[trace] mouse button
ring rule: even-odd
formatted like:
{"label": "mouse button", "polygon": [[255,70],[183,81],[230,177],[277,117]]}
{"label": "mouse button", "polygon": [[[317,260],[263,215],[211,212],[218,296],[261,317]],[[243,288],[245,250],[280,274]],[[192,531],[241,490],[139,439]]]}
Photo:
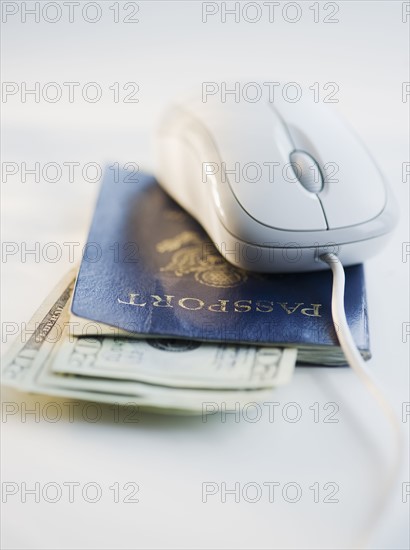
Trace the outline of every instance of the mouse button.
{"label": "mouse button", "polygon": [[264,156],[269,155],[268,160],[273,156],[281,155],[286,157],[293,148],[282,121],[276,114],[271,112],[266,105],[260,102],[256,104],[245,104],[223,105],[218,108],[213,105],[200,107],[196,112],[202,123],[216,144],[220,153],[221,159],[226,160],[228,157],[236,162],[252,161],[260,149]]}
{"label": "mouse button", "polygon": [[279,112],[286,122],[288,129],[296,148],[300,148],[312,156],[318,164],[323,176],[323,188],[319,196],[330,229],[338,228],[363,223],[378,216],[383,209],[386,202],[386,192],[383,180],[371,157],[357,136],[344,122],[337,113],[325,105],[314,103],[310,105],[302,102],[293,104],[282,102],[279,107]]}
{"label": "mouse button", "polygon": [[336,165],[330,165],[333,176],[329,176],[329,170],[324,190],[319,194],[330,229],[340,228],[364,223],[376,217],[383,211],[386,201],[386,191],[381,174],[371,159],[364,150],[356,156],[354,151],[344,152],[337,156]]}
{"label": "mouse button", "polygon": [[357,136],[344,123],[337,127],[337,135],[335,139],[336,147],[322,148],[325,161],[323,167],[325,183],[323,190],[319,195],[328,221],[329,229],[344,227],[364,223],[378,216],[384,209],[387,198],[385,185],[381,173],[363,144]]}
{"label": "mouse button", "polygon": [[267,192],[260,194],[255,192],[247,198],[249,202],[241,203],[243,208],[255,219],[260,223],[273,228],[289,231],[318,231],[327,229],[327,225],[320,202],[316,195],[308,192],[297,183],[282,182],[278,182]]}
{"label": "mouse button", "polygon": [[307,133],[300,128],[296,127],[293,125],[288,125],[288,131],[293,144],[295,150],[303,151],[312,157],[319,166],[320,168],[321,160],[321,153],[319,149],[315,143],[308,137]]}
{"label": "mouse button", "polygon": [[329,161],[329,154],[332,155],[337,148],[339,129],[337,126],[338,119],[335,120],[335,114],[324,105],[313,103],[311,106],[306,100],[295,103],[287,103],[282,101],[277,107],[281,117],[286,121],[286,127],[295,149],[303,151],[310,155],[316,162],[323,174],[323,166],[325,162]]}
{"label": "mouse button", "polygon": [[236,200],[247,214],[260,223],[269,227],[293,231],[326,230],[327,226],[320,202],[316,196],[302,187],[294,176],[288,175],[289,157],[294,148],[282,119],[266,105],[251,105],[228,109],[207,118],[204,124],[215,141],[221,160],[219,176],[222,189],[226,181]]}
{"label": "mouse button", "polygon": [[323,187],[323,178],[317,163],[313,157],[304,151],[298,150],[294,150],[290,155],[289,159],[296,177],[306,190],[313,193],[319,193]]}
{"label": "mouse button", "polygon": [[216,163],[211,166],[221,204],[221,211],[226,212],[226,222],[229,227],[229,212],[232,199],[236,201],[247,214],[259,223],[269,227],[293,231],[326,230],[327,226],[320,203],[316,196],[303,188],[295,178],[284,179],[283,174],[287,174],[286,168],[290,165],[289,157],[294,147],[281,117],[266,105],[258,104],[225,106],[224,109],[206,106],[192,113],[193,122],[191,128],[197,128],[191,134],[189,141],[206,145],[205,149],[196,147],[201,157],[201,164],[211,162]]}

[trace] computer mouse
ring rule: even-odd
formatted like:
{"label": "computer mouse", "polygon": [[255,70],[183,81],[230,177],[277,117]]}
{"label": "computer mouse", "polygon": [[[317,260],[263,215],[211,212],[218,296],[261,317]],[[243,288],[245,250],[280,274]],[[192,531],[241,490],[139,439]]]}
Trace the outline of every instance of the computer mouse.
{"label": "computer mouse", "polygon": [[329,268],[319,258],[325,253],[335,253],[344,265],[359,264],[379,251],[387,239],[397,220],[397,206],[388,185],[366,148],[329,105],[315,102],[310,95],[294,103],[281,96],[273,101],[220,100],[216,98],[195,99],[171,106],[163,117],[158,134],[159,163],[157,177],[161,186],[202,225],[217,249],[229,262],[242,269],[270,273],[319,270]]}

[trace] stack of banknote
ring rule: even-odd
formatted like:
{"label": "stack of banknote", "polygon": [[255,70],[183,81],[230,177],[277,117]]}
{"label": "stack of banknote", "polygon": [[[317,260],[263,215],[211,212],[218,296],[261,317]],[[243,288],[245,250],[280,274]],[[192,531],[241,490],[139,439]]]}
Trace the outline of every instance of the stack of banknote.
{"label": "stack of banknote", "polygon": [[[40,307],[3,362],[2,383],[26,391],[111,403],[131,403],[145,408],[189,412],[202,412],[205,404],[212,402],[227,408],[234,408],[250,402],[269,400],[275,388],[290,381],[297,360],[304,363],[336,365],[345,363],[332,322],[330,304],[332,278],[329,271],[275,275],[246,272],[227,262],[218,251],[225,243],[212,243],[199,225],[164,192],[152,176],[140,174],[133,180],[125,173],[119,179],[108,169],[102,185],[80,268],[67,274]],[[369,357],[368,327],[363,268],[359,264],[346,269],[346,309],[356,343],[364,356]]]}
{"label": "stack of banknote", "polygon": [[244,404],[269,398],[273,387],[287,383],[291,378],[296,359],[296,348],[283,349],[271,347],[242,346],[238,344],[211,343],[172,339],[130,338],[122,335],[114,336],[75,336],[72,329],[77,323],[71,320],[70,307],[76,272],[70,272],[60,282],[43,303],[14,344],[3,364],[2,383],[28,392],[101,402],[139,406],[143,408],[180,412],[205,412],[209,403],[229,410]]}

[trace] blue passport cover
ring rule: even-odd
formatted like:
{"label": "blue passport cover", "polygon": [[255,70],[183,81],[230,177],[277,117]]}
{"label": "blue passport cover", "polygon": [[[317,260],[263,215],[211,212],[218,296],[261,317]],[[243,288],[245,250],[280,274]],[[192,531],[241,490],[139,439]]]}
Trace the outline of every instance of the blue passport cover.
{"label": "blue passport cover", "polygon": [[[161,189],[153,176],[140,173],[131,175],[126,172],[118,174],[108,168],[105,173],[78,276],[71,311],[78,316],[148,336],[259,344],[295,345],[300,348],[309,347],[333,348],[338,345],[330,310],[332,276],[330,271],[267,275],[242,271],[225,261],[209,241],[209,237],[194,219],[182,209]],[[345,303],[347,316],[356,344],[365,356],[369,356],[368,322],[363,265],[346,267],[346,290]]]}

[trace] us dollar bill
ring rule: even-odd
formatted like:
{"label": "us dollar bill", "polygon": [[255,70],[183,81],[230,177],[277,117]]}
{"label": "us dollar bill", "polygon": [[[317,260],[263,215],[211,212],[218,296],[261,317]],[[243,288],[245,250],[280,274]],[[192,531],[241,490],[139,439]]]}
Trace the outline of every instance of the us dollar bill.
{"label": "us dollar bill", "polygon": [[101,337],[64,338],[52,366],[53,372],[74,374],[93,377],[138,381],[153,384],[182,388],[225,389],[256,389],[273,387],[287,383],[292,375],[292,366],[295,362],[297,352],[293,349],[283,349],[264,347],[216,344],[182,340],[154,339],[138,340],[126,338]]}
{"label": "us dollar bill", "polygon": [[18,338],[3,362],[2,373],[2,383],[25,391],[45,394],[112,403],[134,403],[147,408],[157,408],[167,410],[200,411],[206,401],[224,402],[226,406],[267,399],[271,394],[271,388],[287,382],[291,377],[296,360],[296,349],[263,348],[194,342],[157,340],[151,342],[126,338],[98,337],[74,337],[70,331],[70,303],[75,281],[75,272],[71,271],[64,277],[44,302],[28,324],[25,333],[31,334],[29,338]]}

